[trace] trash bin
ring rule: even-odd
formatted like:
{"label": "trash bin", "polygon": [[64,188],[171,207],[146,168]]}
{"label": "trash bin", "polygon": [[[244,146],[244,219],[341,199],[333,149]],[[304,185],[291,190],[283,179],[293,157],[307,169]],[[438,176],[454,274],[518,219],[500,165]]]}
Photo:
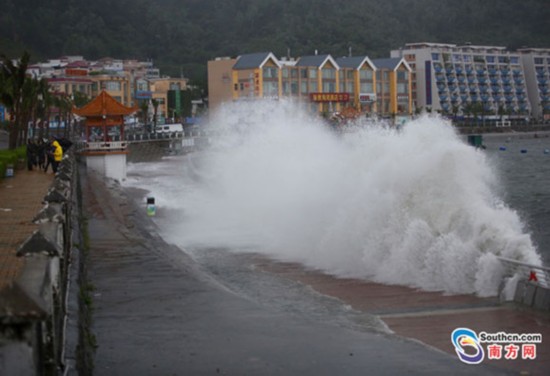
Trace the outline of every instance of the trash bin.
{"label": "trash bin", "polygon": [[147,197],[147,204],[146,209],[148,217],[149,216],[155,216],[156,212],[155,200],[154,197]]}
{"label": "trash bin", "polygon": [[5,177],[13,177],[14,175],[14,165],[12,164],[7,164],[5,173]]}
{"label": "trash bin", "polygon": [[483,136],[478,134],[474,134],[472,135],[468,135],[468,142],[471,146],[478,147],[482,147],[483,145]]}

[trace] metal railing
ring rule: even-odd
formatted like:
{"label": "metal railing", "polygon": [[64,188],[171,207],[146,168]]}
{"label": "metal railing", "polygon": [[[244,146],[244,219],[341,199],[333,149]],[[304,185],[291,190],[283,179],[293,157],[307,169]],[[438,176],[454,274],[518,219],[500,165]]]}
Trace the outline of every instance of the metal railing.
{"label": "metal railing", "polygon": [[82,144],[82,149],[89,151],[103,151],[122,150],[126,149],[127,145],[127,141],[112,141],[106,142],[103,141],[99,142],[88,142]]}
{"label": "metal railing", "polygon": [[503,257],[497,257],[506,269],[506,274],[512,276],[516,274],[520,276],[520,279],[523,279],[529,282],[546,288],[550,288],[550,268],[526,263]]}

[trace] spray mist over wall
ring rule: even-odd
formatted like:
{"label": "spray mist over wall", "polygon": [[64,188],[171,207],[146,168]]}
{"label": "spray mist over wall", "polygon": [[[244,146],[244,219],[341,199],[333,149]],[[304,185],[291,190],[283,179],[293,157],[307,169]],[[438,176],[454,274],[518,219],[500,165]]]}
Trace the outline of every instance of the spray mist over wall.
{"label": "spray mist over wall", "polygon": [[171,238],[185,247],[205,247],[220,246],[242,251],[262,252],[281,260],[296,261],[338,276],[365,278],[384,283],[409,285],[427,290],[441,290],[451,293],[476,293],[483,296],[496,295],[503,273],[495,255],[540,265],[540,259],[516,212],[498,198],[498,179],[483,152],[466,145],[455,133],[451,125],[440,118],[425,116],[408,123],[400,130],[365,121],[357,123],[352,132],[336,135],[321,119],[310,116],[295,104],[269,101],[228,105],[211,118],[211,127],[218,132],[209,151],[186,158],[177,184],[185,188],[165,192],[165,201],[182,210],[182,215],[171,230]]}

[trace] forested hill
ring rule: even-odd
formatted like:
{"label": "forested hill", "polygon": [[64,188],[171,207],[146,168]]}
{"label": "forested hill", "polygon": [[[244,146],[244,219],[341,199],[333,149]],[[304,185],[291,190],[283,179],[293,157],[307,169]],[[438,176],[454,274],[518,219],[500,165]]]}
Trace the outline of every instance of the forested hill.
{"label": "forested hill", "polygon": [[462,44],[467,41],[474,44],[506,46],[513,49],[523,46],[536,47],[550,47],[550,3],[545,0],[268,0],[0,0],[0,52],[11,57],[20,56],[25,49],[30,52],[33,61],[73,54],[82,55],[88,59],[103,57],[150,59],[167,74],[177,75],[181,72],[201,84],[206,78],[206,61],[217,56],[234,56],[242,53],[272,51],[279,56],[313,54],[315,50],[337,56],[348,54],[350,46],[354,55],[367,54],[373,58],[389,56],[389,51],[409,42],[421,41]]}

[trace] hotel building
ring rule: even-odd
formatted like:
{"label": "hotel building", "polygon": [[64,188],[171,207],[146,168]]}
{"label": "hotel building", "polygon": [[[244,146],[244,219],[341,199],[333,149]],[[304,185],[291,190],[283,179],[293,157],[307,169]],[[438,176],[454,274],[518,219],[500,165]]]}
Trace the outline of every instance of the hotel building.
{"label": "hotel building", "polygon": [[529,101],[531,105],[532,116],[538,119],[542,119],[546,122],[550,121],[550,49],[530,48],[519,49],[524,71]]}
{"label": "hotel building", "polygon": [[391,52],[391,56],[404,58],[413,70],[412,86],[413,104],[418,110],[427,109],[452,115],[465,114],[478,111],[488,114],[503,114],[530,115],[534,107],[527,96],[528,91],[521,52],[509,52],[505,47],[444,44],[432,43],[412,43]]}
{"label": "hotel building", "polygon": [[[212,110],[224,102],[238,100],[249,100],[259,98],[292,98],[313,112],[328,115],[339,113],[363,114],[389,116],[410,116],[412,112],[410,68],[403,59],[393,59],[388,66],[381,61],[380,78],[377,65],[366,56],[335,59],[329,54],[305,56],[295,59],[286,58],[278,59],[270,52],[241,55],[235,59],[227,58],[218,58],[208,62],[209,103]],[[386,83],[378,86],[377,81]]]}

